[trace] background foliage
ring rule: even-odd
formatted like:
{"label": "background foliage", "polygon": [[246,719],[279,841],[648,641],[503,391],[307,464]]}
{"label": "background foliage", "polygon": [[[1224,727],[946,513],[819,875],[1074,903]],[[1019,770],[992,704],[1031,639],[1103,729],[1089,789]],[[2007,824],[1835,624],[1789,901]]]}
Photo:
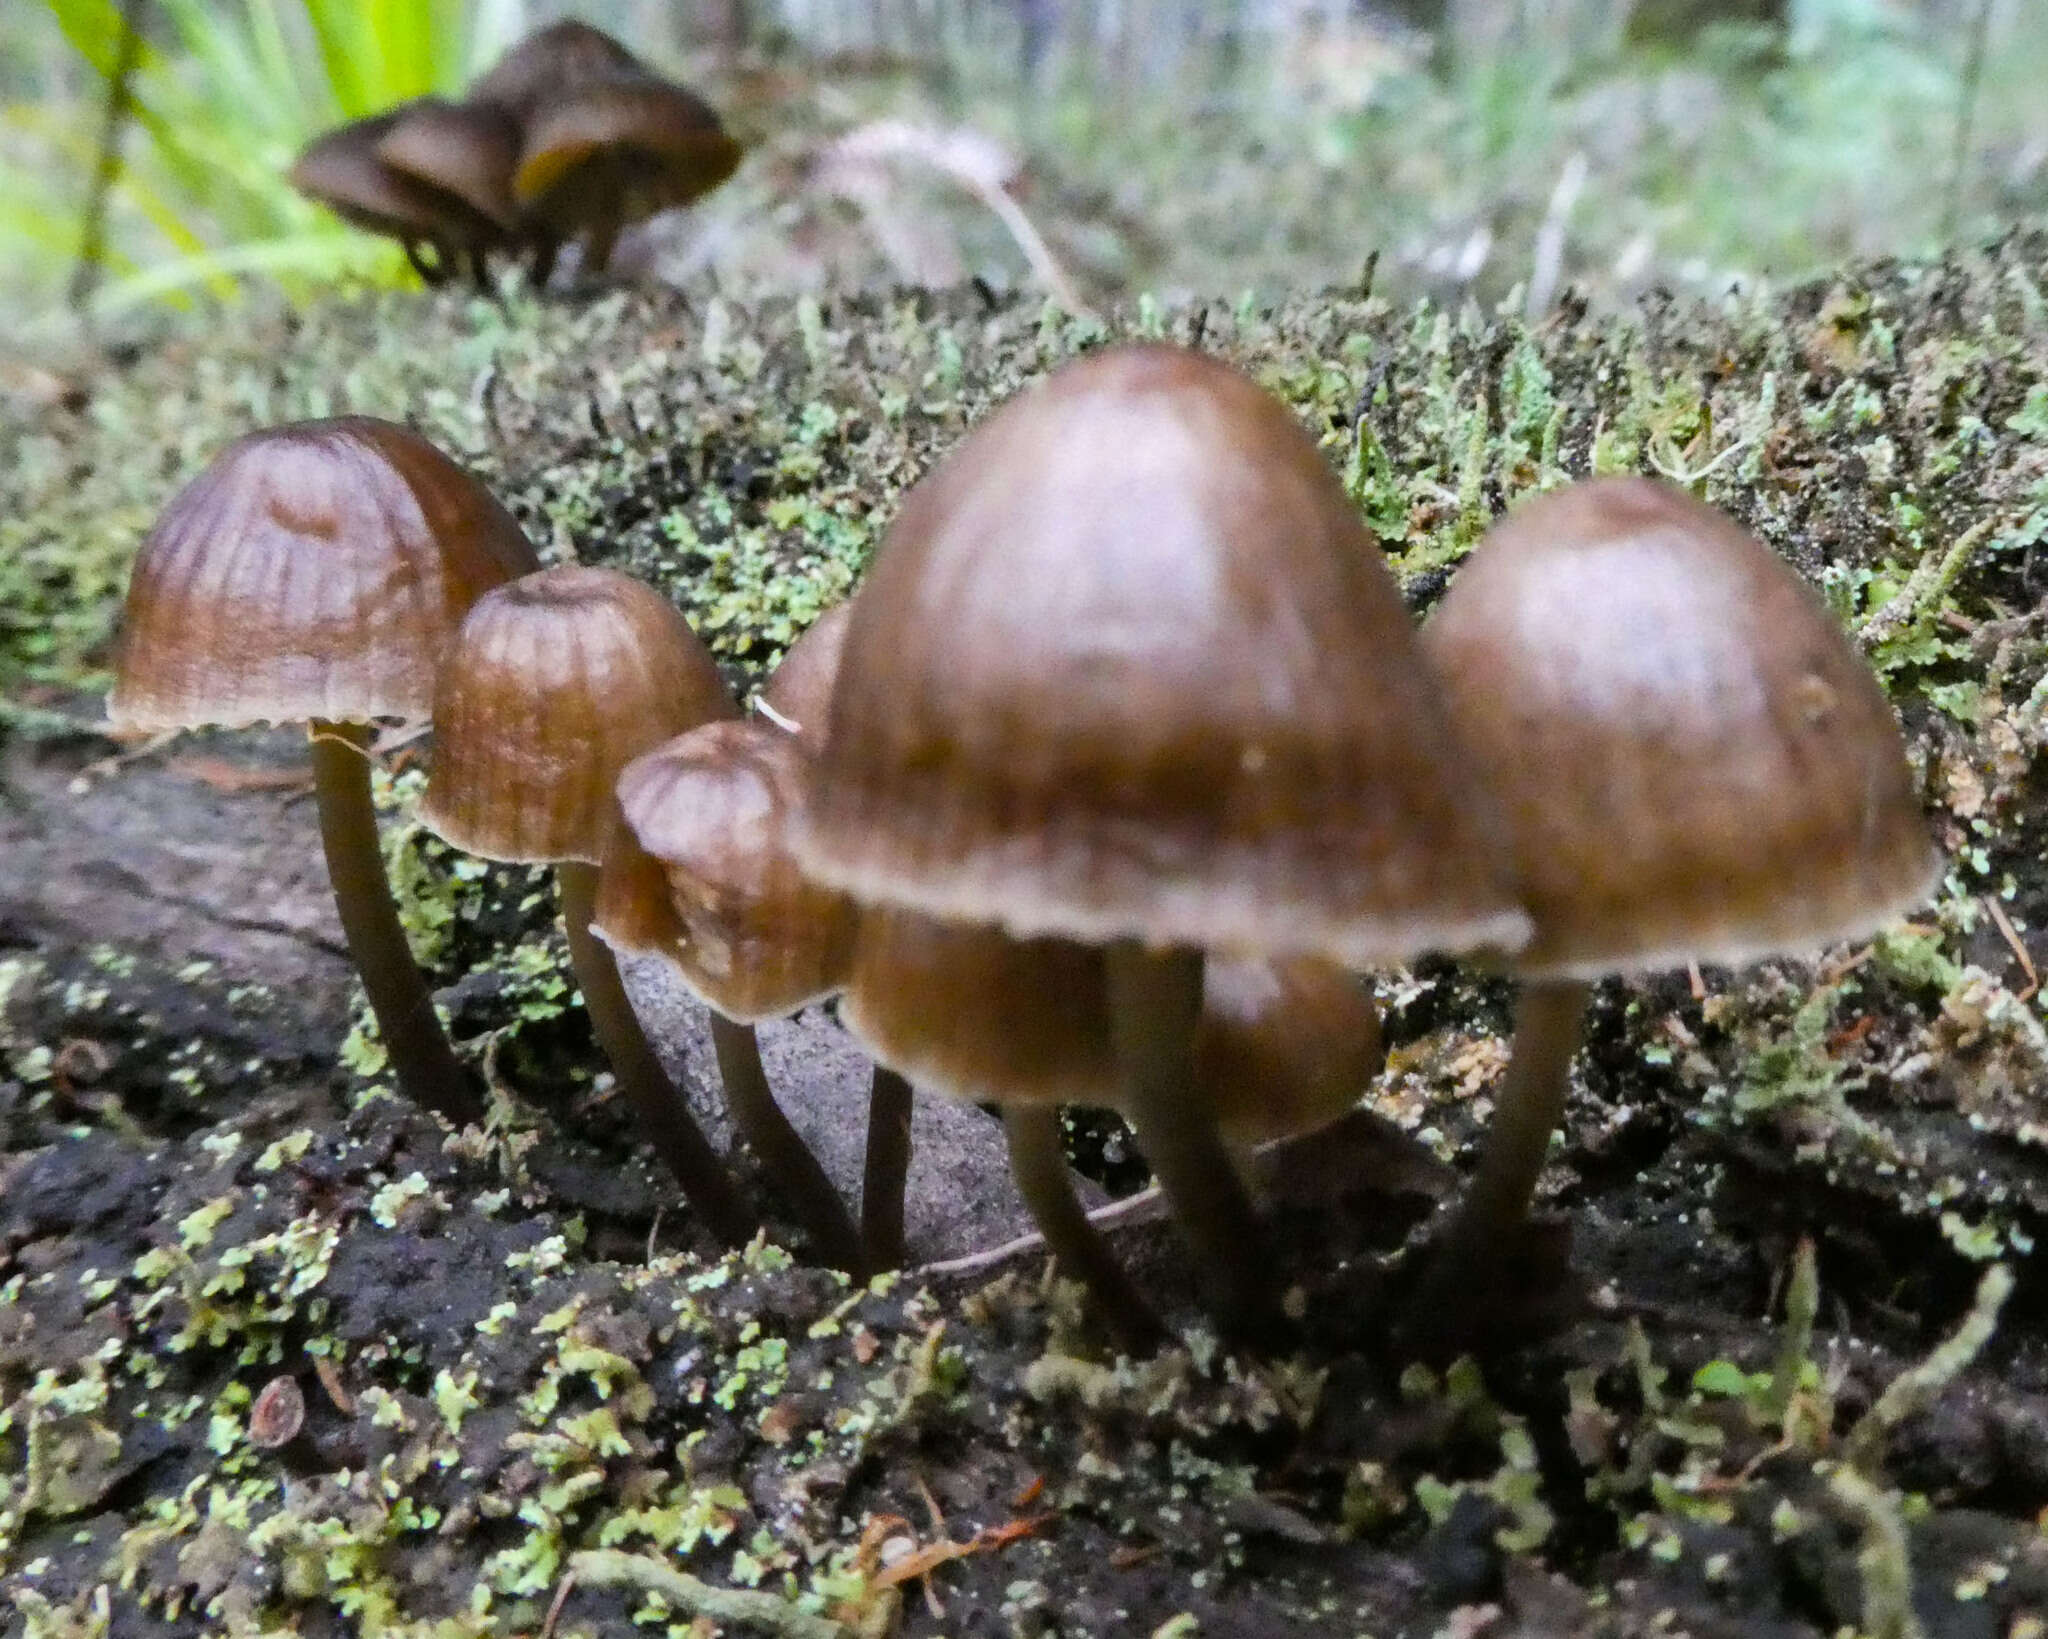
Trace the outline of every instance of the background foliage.
{"label": "background foliage", "polygon": [[[2048,211],[2048,9],[2019,0],[1793,0],[1743,5],[1654,0],[1538,0],[1382,10],[1328,0],[1064,0],[594,0],[575,8],[707,89],[756,150],[737,182],[642,256],[644,269],[679,276],[704,270],[773,288],[984,278],[999,287],[1032,277],[1015,243],[975,196],[945,178],[944,133],[968,129],[1007,148],[1006,181],[1084,290],[1232,290],[1351,279],[1374,250],[1395,289],[1500,299],[1520,284],[1539,309],[1569,285],[1622,300],[1656,284],[1702,290],[1801,275],[1851,256],[1917,253]],[[299,293],[324,280],[406,281],[402,258],[296,198],[282,180],[293,153],[326,126],[426,90],[454,90],[521,32],[561,8],[520,0],[146,0],[147,32],[97,302],[102,311],[231,297],[253,284]],[[120,0],[33,0],[0,21],[0,310],[43,316],[58,305],[74,255],[119,36]],[[833,137],[878,120],[906,121],[928,147],[865,178],[858,198],[820,185],[820,154]]]}

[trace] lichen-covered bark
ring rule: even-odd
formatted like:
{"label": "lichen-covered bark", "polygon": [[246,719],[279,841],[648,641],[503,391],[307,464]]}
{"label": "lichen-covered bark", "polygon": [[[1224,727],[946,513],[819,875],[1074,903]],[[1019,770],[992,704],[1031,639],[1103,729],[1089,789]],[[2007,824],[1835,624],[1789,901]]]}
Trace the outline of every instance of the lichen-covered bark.
{"label": "lichen-covered bark", "polygon": [[[1716,313],[1660,306],[1616,319],[1404,312],[1341,290],[1266,308],[1142,305],[1106,326],[965,294],[749,305],[706,293],[542,304],[402,298],[184,332],[78,381],[68,400],[0,410],[0,677],[11,736],[0,799],[0,1591],[24,1633],[477,1633],[726,1632],[1532,1634],[2039,1634],[2048,1620],[2048,1326],[2035,1243],[2048,1227],[2048,1045],[2033,971],[2048,958],[2041,747],[2048,732],[2048,242],[2027,238],[1929,267],[1874,267]],[[258,422],[346,409],[406,417],[477,466],[550,552],[630,567],[675,596],[743,682],[857,577],[902,488],[996,401],[1082,345],[1139,332],[1195,342],[1245,367],[1286,398],[1323,441],[1419,609],[1495,515],[1524,493],[1598,470],[1661,470],[1733,512],[1823,588],[1901,707],[1950,875],[1912,924],[1820,961],[1603,988],[1550,1187],[1593,1295],[1580,1323],[1487,1371],[1390,1378],[1373,1356],[1382,1266],[1428,1200],[1325,1164],[1278,1209],[1311,1340],[1300,1359],[1253,1367],[1197,1342],[1141,1367],[1093,1358],[1033,1260],[859,1293],[772,1250],[709,1261],[595,1092],[545,893],[525,872],[465,870],[405,823],[413,777],[389,790],[399,889],[458,1033],[502,1087],[498,1125],[455,1136],[370,1090],[381,1066],[361,1023],[340,1058],[344,981],[311,885],[265,854],[256,816],[291,812],[289,746],[225,742],[110,762],[92,695],[126,559],[153,512],[220,442]],[[1375,1101],[1448,1157],[1465,1156],[1504,1056],[1504,988],[1436,965],[1382,977],[1394,1054]],[[253,1398],[280,1374],[304,1391],[305,1428],[274,1451],[247,1438]],[[1139,1228],[1125,1247],[1168,1297],[1184,1278],[1167,1237]],[[1963,1322],[1987,1266],[2018,1273],[2004,1307]],[[235,848],[263,872],[236,903]]]}

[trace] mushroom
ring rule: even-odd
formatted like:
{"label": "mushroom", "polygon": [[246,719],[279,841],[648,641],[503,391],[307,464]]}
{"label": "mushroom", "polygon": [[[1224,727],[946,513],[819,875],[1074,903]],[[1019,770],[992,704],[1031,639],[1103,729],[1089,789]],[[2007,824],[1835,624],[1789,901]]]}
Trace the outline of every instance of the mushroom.
{"label": "mushroom", "polygon": [[523,236],[524,225],[511,189],[520,135],[510,116],[498,106],[474,101],[457,102],[433,96],[417,98],[394,111],[374,150],[383,166],[457,200],[493,225],[495,236],[474,238],[467,246],[479,286],[487,282],[486,252],[500,244],[512,244]]}
{"label": "mushroom", "polygon": [[1282,406],[1229,368],[1186,350],[1150,344],[1088,354],[1012,401],[957,448],[907,496],[854,607],[798,851],[808,871],[861,901],[1103,945],[1121,1105],[1216,1293],[1220,1314],[1241,1332],[1277,1331],[1280,1317],[1256,1215],[1209,1115],[1188,1103],[1205,950],[1320,956],[1359,966],[1433,949],[1520,945],[1528,926],[1508,895],[1484,799],[1458,762],[1396,585],[1319,450]]}
{"label": "mushroom", "polygon": [[480,484],[419,435],[386,421],[350,417],[270,428],[235,441],[173,499],[140,549],[128,590],[109,715],[117,729],[149,731],[308,720],[322,839],[340,918],[397,1079],[410,1097],[460,1123],[482,1109],[438,1022],[427,986],[409,950],[385,874],[370,791],[368,725],[380,717],[421,722],[429,716],[440,654],[464,614],[483,592],[536,567],[537,559],[517,524]]}
{"label": "mushroom", "polygon": [[[452,257],[463,253],[478,258],[505,239],[503,225],[462,195],[398,167],[382,155],[382,146],[409,112],[407,106],[352,122],[315,139],[294,164],[288,177],[294,187],[355,226],[399,241],[413,267],[428,284],[441,284],[452,274]],[[436,254],[430,261],[423,249],[431,246]]]}
{"label": "mushroom", "polygon": [[[913,1090],[908,1080],[878,1061],[871,1081],[862,1201],[863,1237],[876,1267],[892,1267],[902,1259],[904,1241],[904,1202],[912,1151]],[[836,676],[852,605],[848,600],[825,611],[800,635],[771,673],[755,702],[757,713],[793,736],[812,755],[823,743],[833,681]]]}
{"label": "mushroom", "polygon": [[647,72],[641,60],[611,35],[578,19],[565,19],[537,29],[513,46],[494,66],[470,84],[469,100],[501,107],[521,122],[532,118],[546,102],[571,92],[591,81],[620,73]]}
{"label": "mushroom", "polygon": [[1443,1244],[1429,1294],[1466,1285],[1517,1238],[1562,1109],[1591,980],[1691,961],[1733,963],[1808,950],[1873,931],[1928,897],[1938,870],[1893,712],[1875,677],[1812,591],[1762,544],[1717,510],[1653,479],[1611,478],[1581,483],[1530,501],[1496,526],[1459,571],[1421,636],[1459,736],[1503,814],[1520,896],[1535,932],[1514,963],[1522,982],[1513,1052],[1473,1184]]}
{"label": "mushroom", "polygon": [[[1164,1335],[1155,1315],[1085,1215],[1067,1170],[1057,1114],[1062,1103],[1118,1107],[1122,1098],[1110,1021],[1105,949],[1064,939],[1013,939],[995,927],[944,922],[898,908],[863,912],[842,1013],[847,1025],[869,1050],[919,1085],[1001,1108],[1016,1182],[1056,1259],[1089,1287],[1100,1313],[1127,1347],[1142,1348]],[[1376,1012],[1357,980],[1313,957],[1274,961],[1219,958],[1206,962],[1189,1105],[1209,1111],[1241,1168],[1255,1143],[1312,1132],[1346,1115],[1384,1062]]]}
{"label": "mushroom", "polygon": [[613,570],[565,565],[528,575],[478,599],[447,649],[435,695],[436,759],[421,816],[454,846],[489,860],[554,864],[571,957],[595,1033],[642,1128],[715,1234],[732,1245],[744,1243],[759,1226],[645,1038],[606,945],[592,934],[599,866],[610,832],[620,823],[613,788],[623,765],[661,739],[734,710],[716,666],[680,613],[650,587]]}
{"label": "mushroom", "polygon": [[[653,914],[641,907],[622,908],[625,892],[608,882],[599,930],[623,948],[654,949],[711,1010],[713,1038],[733,1119],[828,1258],[851,1271],[873,1261],[831,1182],[771,1094],[749,1026],[823,999],[840,989],[850,956],[854,919],[850,902],[801,875],[783,840],[790,814],[801,802],[806,760],[792,739],[765,724],[724,720],[698,727],[635,759],[617,777],[618,799],[635,847],[606,870],[623,884],[634,871],[632,855],[644,852],[662,867],[670,928],[648,943]],[[900,1244],[885,1263],[900,1262]]]}
{"label": "mushroom", "polygon": [[543,101],[526,121],[513,190],[525,213],[556,239],[582,236],[587,271],[605,270],[620,229],[667,209],[689,204],[726,181],[738,167],[742,151],[707,103],[688,90],[645,70],[614,73]]}

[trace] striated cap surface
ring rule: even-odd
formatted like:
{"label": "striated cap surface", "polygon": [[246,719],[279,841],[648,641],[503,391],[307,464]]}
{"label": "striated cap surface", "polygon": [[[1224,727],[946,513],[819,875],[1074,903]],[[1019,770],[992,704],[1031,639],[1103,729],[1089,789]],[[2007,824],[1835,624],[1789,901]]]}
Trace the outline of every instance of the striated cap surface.
{"label": "striated cap surface", "polygon": [[435,700],[435,758],[421,817],[452,844],[480,857],[524,862],[599,861],[617,809],[613,786],[626,763],[664,740],[735,709],[708,651],[678,611],[652,588],[615,570],[564,565],[525,577],[481,598],[463,622],[445,658]]}
{"label": "striated cap surface", "polygon": [[864,901],[893,903],[952,920],[998,922],[1014,934],[1171,942],[1229,952],[1324,955],[1362,965],[1427,949],[1520,944],[1527,925],[1501,886],[1504,862],[1480,790],[1458,758],[1393,579],[1321,455],[1283,406],[1227,367],[1182,349],[1141,345],[1086,356],[1010,402],[910,492],[854,605],[802,849],[811,869]]}
{"label": "striated cap surface", "polygon": [[109,714],[116,727],[143,731],[307,720],[423,719],[430,713],[439,657],[465,613],[482,593],[537,566],[537,557],[515,521],[478,481],[410,429],[362,416],[264,429],[232,443],[173,499],[143,544],[130,578]]}
{"label": "striated cap surface", "polygon": [[814,754],[823,746],[830,702],[853,604],[845,601],[824,612],[791,646],[768,678],[759,696],[759,708],[776,726],[794,734],[806,750]]}
{"label": "striated cap surface", "polygon": [[1626,478],[1585,482],[1526,503],[1495,528],[1464,565],[1424,630],[1424,649],[1443,684],[1460,736],[1490,784],[1511,835],[1520,890],[1537,928],[1518,965],[1531,975],[1584,976],[1803,950],[1872,930],[1926,898],[1938,870],[1892,709],[1869,668],[1813,592],[1765,547],[1720,512],[1652,479]]}
{"label": "striated cap surface", "polygon": [[[850,901],[804,876],[787,846],[789,825],[805,799],[809,760],[793,737],[764,723],[730,720],[701,726],[632,761],[618,779],[618,795],[625,820],[641,848],[663,868],[666,902],[676,921],[672,937],[658,946],[696,995],[727,1017],[744,1022],[783,1015],[842,989],[851,960],[856,915]],[[602,915],[599,931],[612,935]]]}

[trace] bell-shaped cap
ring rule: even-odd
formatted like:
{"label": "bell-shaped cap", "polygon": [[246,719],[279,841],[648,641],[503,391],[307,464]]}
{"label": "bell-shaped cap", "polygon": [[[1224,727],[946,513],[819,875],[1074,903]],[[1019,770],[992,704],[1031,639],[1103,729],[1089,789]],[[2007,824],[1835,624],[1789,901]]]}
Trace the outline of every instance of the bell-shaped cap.
{"label": "bell-shaped cap", "polygon": [[[853,946],[855,914],[849,900],[803,876],[788,847],[787,829],[805,799],[808,759],[792,736],[761,722],[727,721],[696,728],[630,763],[618,779],[618,794],[625,821],[641,848],[662,866],[676,928],[662,950],[691,990],[722,1015],[743,1022],[781,1016],[837,992],[845,983]],[[611,938],[611,928],[600,914],[599,931]]]}
{"label": "bell-shaped cap", "polygon": [[437,97],[421,97],[397,110],[375,146],[376,157],[387,167],[456,198],[509,235],[520,228],[520,213],[512,193],[512,177],[517,161],[519,134],[511,117],[499,106],[471,101],[457,102]]}
{"label": "bell-shaped cap", "polygon": [[1211,1098],[1220,1129],[1232,1142],[1251,1144],[1309,1133],[1340,1119],[1355,1107],[1385,1064],[1385,1051],[1376,1008],[1363,982],[1339,967],[1310,957],[1276,961],[1213,959],[1205,966],[1203,1011],[1195,1041],[1195,1079]]}
{"label": "bell-shaped cap", "polygon": [[[959,1097],[995,1103],[1070,1103],[1115,1106],[1120,1088],[1110,1032],[1105,961],[1101,947],[1056,939],[1017,940],[988,925],[952,924],[898,909],[864,907],[840,1018],[875,1058],[920,1086]],[[1207,1101],[1226,1137],[1245,1144],[1313,1131],[1353,1108],[1385,1061],[1376,1011],[1358,980],[1319,959],[1212,959],[1205,965],[1203,1010],[1195,1037],[1195,1098]]]}
{"label": "bell-shaped cap", "polygon": [[756,708],[772,723],[797,737],[800,744],[814,754],[823,746],[831,695],[851,615],[852,602],[843,602],[824,612],[792,645],[769,676],[759,696]]}
{"label": "bell-shaped cap", "polygon": [[615,570],[564,565],[524,577],[477,601],[447,650],[435,699],[435,757],[421,817],[452,845],[484,858],[525,862],[599,861],[617,810],[613,786],[632,758],[698,724],[733,714],[735,707],[708,651],[678,611],[652,588]]}
{"label": "bell-shaped cap", "polygon": [[453,246],[486,246],[501,238],[501,229],[492,217],[455,193],[401,169],[381,157],[380,148],[407,110],[403,108],[346,124],[317,138],[299,157],[288,175],[294,188],[359,228],[407,242],[425,240]]}
{"label": "bell-shaped cap", "polygon": [[1517,963],[1529,975],[1577,977],[1801,951],[1873,930],[1927,898],[1938,870],[1893,712],[1873,674],[1817,597],[1784,563],[1722,513],[1652,479],[1620,478],[1581,483],[1528,502],[1496,526],[1460,570],[1424,630],[1424,649],[1443,685],[1459,735],[1493,791],[1511,838],[1519,887],[1537,931]]}
{"label": "bell-shaped cap", "polygon": [[363,416],[268,428],[236,440],[174,498],[143,543],[131,576],[109,710],[114,726],[140,731],[308,720],[425,719],[431,711],[438,661],[460,621],[481,594],[536,567],[539,560],[515,521],[480,483],[417,433]]}
{"label": "bell-shaped cap", "polygon": [[1458,756],[1393,578],[1316,447],[1283,406],[1226,366],[1178,348],[1139,345],[1086,356],[1010,402],[910,492],[854,605],[801,849],[811,870],[865,902],[895,903],[950,920],[997,922],[1016,935],[1140,940],[1260,954],[1318,954],[1360,965],[1426,950],[1521,944],[1527,923],[1504,889],[1504,862],[1482,795]]}
{"label": "bell-shaped cap", "polygon": [[559,98],[592,81],[623,73],[647,72],[646,65],[614,37],[578,19],[565,19],[538,29],[517,43],[489,70],[470,85],[468,99],[504,108],[522,121],[529,119],[548,101]]}
{"label": "bell-shaped cap", "polygon": [[622,198],[636,217],[692,202],[727,180],[738,167],[742,151],[707,103],[686,89],[650,73],[621,73],[593,81],[539,106],[527,121],[513,188],[519,203],[561,224],[579,215],[579,207],[610,197]]}

